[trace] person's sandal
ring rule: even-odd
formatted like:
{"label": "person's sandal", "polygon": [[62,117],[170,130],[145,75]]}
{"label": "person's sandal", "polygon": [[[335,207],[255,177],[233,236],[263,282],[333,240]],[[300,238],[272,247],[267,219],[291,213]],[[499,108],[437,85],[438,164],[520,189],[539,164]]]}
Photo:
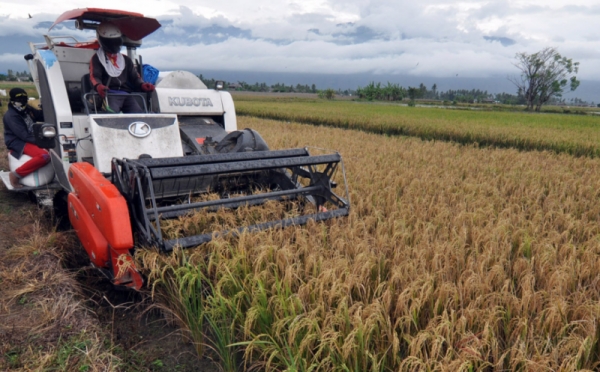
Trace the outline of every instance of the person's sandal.
{"label": "person's sandal", "polygon": [[11,185],[14,189],[18,189],[23,187],[23,185],[19,183],[19,178],[12,172],[9,173],[9,178]]}

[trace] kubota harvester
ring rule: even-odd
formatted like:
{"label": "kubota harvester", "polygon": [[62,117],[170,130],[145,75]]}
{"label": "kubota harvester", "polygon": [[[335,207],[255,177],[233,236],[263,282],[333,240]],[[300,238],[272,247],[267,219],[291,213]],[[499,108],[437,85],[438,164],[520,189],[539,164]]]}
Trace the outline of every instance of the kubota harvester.
{"label": "kubota harvester", "polygon": [[[304,224],[310,220],[319,221],[347,215],[349,210],[348,194],[342,160],[337,151],[316,155],[303,148],[271,151],[258,133],[251,129],[238,130],[232,96],[218,87],[210,89],[194,74],[184,71],[160,72],[155,91],[150,93],[132,93],[145,112],[134,114],[112,113],[97,103],[103,101],[91,86],[89,75],[89,62],[99,46],[97,40],[81,42],[70,36],[44,36],[44,43],[29,43],[32,53],[25,56],[41,100],[45,121],[34,125],[37,146],[50,149],[51,163],[21,181],[27,186],[14,190],[8,179],[8,172],[0,172],[0,176],[7,188],[16,192],[31,192],[41,200],[50,201],[57,214],[68,210],[68,219],[88,254],[92,264],[103,271],[115,285],[141,289],[144,280],[136,268],[131,255],[136,247],[154,246],[167,253],[176,247],[189,248],[210,241],[215,234],[227,234]],[[161,221],[200,212],[260,205],[273,200],[279,202],[293,202],[302,206],[303,213],[282,219],[174,239],[164,239],[161,230]],[[127,53],[141,74],[144,65],[136,50],[142,46],[142,39],[160,27],[158,20],[136,13],[105,9],[85,8],[64,12],[51,28],[64,21],[73,20],[78,30],[95,30],[101,22],[109,21],[120,28]],[[332,178],[339,169],[345,196],[338,196],[333,190],[337,185]],[[9,154],[10,169],[14,170],[20,163]],[[219,198],[198,198],[209,193]]]}

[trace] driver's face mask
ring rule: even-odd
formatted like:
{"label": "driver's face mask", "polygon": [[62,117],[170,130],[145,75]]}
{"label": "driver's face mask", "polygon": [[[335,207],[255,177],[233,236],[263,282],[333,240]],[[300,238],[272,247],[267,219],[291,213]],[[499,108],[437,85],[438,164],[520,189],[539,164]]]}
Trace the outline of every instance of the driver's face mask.
{"label": "driver's face mask", "polygon": [[19,97],[14,101],[12,103],[14,108],[18,110],[19,112],[24,110],[27,104],[27,97],[21,98],[23,97]]}

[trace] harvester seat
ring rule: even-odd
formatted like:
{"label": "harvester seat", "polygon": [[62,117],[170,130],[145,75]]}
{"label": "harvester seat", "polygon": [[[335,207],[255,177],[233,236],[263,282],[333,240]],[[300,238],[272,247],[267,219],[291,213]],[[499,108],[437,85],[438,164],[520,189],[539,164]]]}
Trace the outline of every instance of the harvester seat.
{"label": "harvester seat", "polygon": [[90,73],[83,75],[81,79],[81,89],[82,93],[87,93],[92,92],[92,87],[90,79]]}
{"label": "harvester seat", "polygon": [[[50,183],[54,179],[55,173],[53,168],[52,163],[48,163],[48,164],[28,175],[20,179],[20,183],[25,186],[34,187],[42,186]],[[22,165],[31,159],[31,157],[24,154],[18,159],[13,156],[9,153],[8,157],[9,163],[9,168],[11,172],[13,172]]]}

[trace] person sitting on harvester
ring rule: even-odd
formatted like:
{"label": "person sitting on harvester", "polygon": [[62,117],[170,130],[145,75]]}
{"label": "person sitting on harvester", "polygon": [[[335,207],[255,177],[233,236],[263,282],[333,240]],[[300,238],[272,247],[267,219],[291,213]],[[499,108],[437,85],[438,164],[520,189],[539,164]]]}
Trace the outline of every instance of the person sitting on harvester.
{"label": "person sitting on harvester", "polygon": [[23,164],[13,172],[9,172],[10,183],[15,188],[20,188],[24,186],[19,183],[19,179],[41,168],[50,162],[49,152],[35,145],[35,139],[33,131],[33,123],[44,121],[43,112],[28,105],[28,96],[25,90],[21,88],[12,88],[9,93],[10,100],[7,111],[3,118],[5,143],[12,157],[20,159],[23,154],[30,156],[30,160]]}
{"label": "person sitting on harvester", "polygon": [[104,107],[108,112],[143,113],[142,109],[130,93],[134,91],[154,92],[154,85],[144,82],[136,70],[132,61],[129,57],[120,53],[122,43],[122,33],[116,25],[104,21],[97,27],[97,38],[101,46],[90,61],[90,78],[91,84],[104,101]]}

